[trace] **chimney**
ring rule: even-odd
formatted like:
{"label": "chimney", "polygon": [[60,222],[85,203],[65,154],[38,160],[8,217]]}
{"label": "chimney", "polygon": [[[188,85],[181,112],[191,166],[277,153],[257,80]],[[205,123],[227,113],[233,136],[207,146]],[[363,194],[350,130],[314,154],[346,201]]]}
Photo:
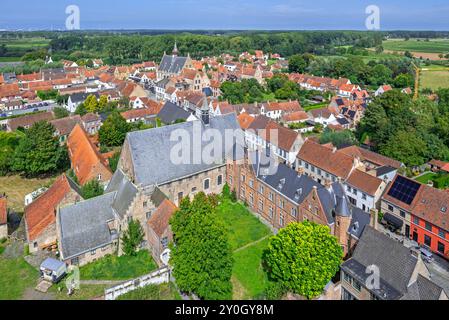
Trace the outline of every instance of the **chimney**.
{"label": "chimney", "polygon": [[328,179],[326,179],[324,184],[325,188],[329,190],[330,189],[332,188],[332,181]]}
{"label": "chimney", "polygon": [[377,230],[378,230],[378,210],[376,208],[372,208],[370,211],[370,226]]}
{"label": "chimney", "polygon": [[299,166],[297,172],[298,170],[298,175],[303,175],[305,172],[304,168],[301,166]]}

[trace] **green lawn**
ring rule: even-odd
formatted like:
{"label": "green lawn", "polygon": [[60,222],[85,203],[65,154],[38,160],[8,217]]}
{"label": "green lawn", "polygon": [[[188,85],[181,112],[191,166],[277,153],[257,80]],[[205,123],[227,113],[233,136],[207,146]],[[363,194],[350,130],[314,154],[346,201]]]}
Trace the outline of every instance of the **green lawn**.
{"label": "green lawn", "polygon": [[37,284],[39,276],[38,271],[29,265],[23,258],[13,259],[7,259],[0,256],[0,300],[16,300],[21,299],[26,289]]}
{"label": "green lawn", "polygon": [[218,215],[222,217],[229,230],[229,238],[232,249],[234,250],[259,239],[263,238],[271,233],[270,229],[259,221],[256,217],[249,212],[247,208],[240,203],[233,203],[228,200],[224,200],[217,208]]}
{"label": "green lawn", "polygon": [[425,41],[423,40],[419,41],[416,39],[411,39],[407,41],[400,39],[395,39],[393,40],[387,40],[383,42],[383,46],[385,50],[400,51],[413,51],[431,53],[445,53],[449,52],[449,39],[432,39],[429,41]]}
{"label": "green lawn", "polygon": [[80,278],[83,280],[126,280],[138,277],[149,273],[152,271],[157,269],[157,265],[152,258],[149,252],[145,250],[140,250],[135,257],[110,255],[84,266],[80,268]]}
{"label": "green lawn", "polygon": [[0,44],[5,44],[7,48],[21,48],[21,49],[25,48],[46,47],[50,42],[50,40],[48,39],[37,37],[33,37],[33,38],[11,39],[4,39],[0,40]]}
{"label": "green lawn", "polygon": [[[218,207],[217,211],[228,227],[230,243],[234,252],[234,260],[232,280],[233,286],[233,299],[237,299],[242,300],[255,298],[263,293],[268,283],[268,279],[266,274],[262,267],[262,254],[268,244],[268,239],[262,239],[272,234],[270,229],[257,219],[245,206],[240,203],[233,203],[228,200],[224,200]],[[244,247],[245,245],[249,246],[236,251],[236,249]],[[261,239],[263,241],[256,242]]]}
{"label": "green lawn", "polygon": [[317,109],[323,108],[328,106],[330,104],[327,102],[323,103],[313,104],[306,106],[303,107],[303,108],[306,112]]}
{"label": "green lawn", "polygon": [[260,242],[242,250],[234,253],[233,277],[234,279],[233,283],[234,287],[234,299],[250,299],[259,296],[263,293],[269,282],[267,275],[262,266],[262,255],[268,244],[268,238]]}
{"label": "green lawn", "polygon": [[449,187],[449,174],[447,173],[438,173],[428,172],[423,175],[416,178],[415,180],[421,183],[426,184],[430,181],[432,181],[435,188],[445,189]]}
{"label": "green lawn", "polygon": [[425,88],[429,88],[435,90],[437,90],[441,88],[449,88],[449,69],[445,70],[434,70],[422,71],[420,77],[420,87],[421,89]]}
{"label": "green lawn", "polygon": [[[112,286],[108,285],[87,285],[81,284],[80,289],[75,291],[72,295],[68,296],[67,291],[64,280],[57,285],[53,285],[48,292],[53,295],[53,299],[58,300],[89,300],[100,297],[104,295],[105,289],[106,289]],[[58,289],[61,288],[61,290]]]}
{"label": "green lawn", "polygon": [[178,292],[173,283],[169,283],[165,283],[160,285],[149,285],[145,287],[134,290],[128,293],[118,297],[117,300],[182,300]]}
{"label": "green lawn", "polygon": [[17,62],[21,61],[21,57],[0,57],[0,62]]}

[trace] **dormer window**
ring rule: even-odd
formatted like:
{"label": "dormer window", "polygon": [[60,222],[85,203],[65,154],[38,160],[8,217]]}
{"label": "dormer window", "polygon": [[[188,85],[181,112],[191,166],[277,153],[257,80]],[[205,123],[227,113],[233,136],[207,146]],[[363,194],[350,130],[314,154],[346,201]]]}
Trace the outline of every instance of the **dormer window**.
{"label": "dormer window", "polygon": [[300,188],[296,190],[295,195],[295,199],[299,199],[300,195],[302,195],[302,188]]}
{"label": "dormer window", "polygon": [[444,207],[441,207],[441,212],[445,213],[447,211],[447,207],[446,206],[442,206]]}
{"label": "dormer window", "polygon": [[278,189],[281,189],[285,183],[285,178],[281,179],[280,179],[278,187],[280,188]]}

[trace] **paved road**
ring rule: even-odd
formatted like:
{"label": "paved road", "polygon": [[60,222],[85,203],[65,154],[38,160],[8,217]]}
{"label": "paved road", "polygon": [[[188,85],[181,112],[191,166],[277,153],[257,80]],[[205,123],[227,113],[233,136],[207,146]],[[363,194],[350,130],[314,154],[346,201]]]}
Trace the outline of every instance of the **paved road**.
{"label": "paved road", "polygon": [[[33,113],[35,108],[31,108],[29,109],[23,109],[10,111],[0,112],[0,114],[5,113],[9,116],[15,115],[13,116],[20,115],[29,113]],[[50,111],[54,109],[54,108],[58,106],[58,104],[54,103],[52,103],[47,106],[37,107],[38,111]]]}

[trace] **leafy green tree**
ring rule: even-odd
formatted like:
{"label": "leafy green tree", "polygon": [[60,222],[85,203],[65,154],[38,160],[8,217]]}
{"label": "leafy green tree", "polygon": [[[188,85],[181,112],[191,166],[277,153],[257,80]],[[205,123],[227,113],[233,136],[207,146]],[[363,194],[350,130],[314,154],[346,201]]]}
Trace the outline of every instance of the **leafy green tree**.
{"label": "leafy green tree", "polygon": [[95,95],[89,95],[84,102],[85,107],[88,113],[89,112],[97,112],[99,109],[99,103]]}
{"label": "leafy green tree", "polygon": [[108,104],[107,96],[103,95],[102,95],[98,101],[98,108],[97,106],[98,110],[96,111],[101,111],[105,109]]}
{"label": "leafy green tree", "polygon": [[132,129],[132,126],[128,123],[126,121],[117,111],[113,111],[107,118],[101,127],[99,131],[99,137],[100,143],[109,146],[121,146],[123,143],[127,133]]}
{"label": "leafy green tree", "polygon": [[412,75],[408,74],[400,74],[394,79],[394,83],[395,87],[399,88],[403,88],[412,87],[414,83],[414,80]]}
{"label": "leafy green tree", "polygon": [[64,118],[69,116],[71,114],[65,108],[61,107],[55,107],[53,110],[54,115],[56,119]]}
{"label": "leafy green tree", "polygon": [[369,82],[374,85],[380,85],[391,82],[393,72],[386,66],[382,64],[377,65],[371,69],[370,75]]}
{"label": "leafy green tree", "polygon": [[10,132],[0,131],[0,176],[6,175],[12,172],[13,158],[11,155],[13,155],[16,148],[20,141],[23,136],[19,131],[15,132]]}
{"label": "leafy green tree", "polygon": [[140,245],[144,239],[144,232],[142,226],[138,220],[131,219],[128,224],[128,228],[123,234],[122,239],[122,248],[125,255],[131,256],[135,256]]}
{"label": "leafy green tree", "polygon": [[40,90],[37,91],[37,96],[42,100],[56,100],[56,99],[58,95],[58,91],[53,89],[52,90],[48,90],[44,91]]}
{"label": "leafy green tree", "polygon": [[87,110],[84,103],[80,103],[77,107],[74,113],[78,115],[82,116],[86,114],[87,114]]}
{"label": "leafy green tree", "polygon": [[21,172],[28,176],[36,176],[41,174],[45,174],[63,171],[69,166],[68,152],[66,147],[60,145],[58,139],[54,136],[55,128],[49,122],[41,121],[36,123],[29,129],[25,131],[25,135],[20,141],[15,151],[12,169],[16,171]]}
{"label": "leafy green tree", "polygon": [[85,200],[96,197],[101,195],[104,193],[104,189],[100,182],[96,179],[92,179],[83,186],[81,188],[82,195]]}
{"label": "leafy green tree", "polygon": [[290,57],[288,61],[288,71],[291,73],[304,73],[307,67],[307,63],[303,56],[301,55],[294,55]]}
{"label": "leafy green tree", "polygon": [[109,165],[112,171],[115,172],[117,170],[118,164],[120,157],[120,152],[115,152],[113,156],[109,159]]}
{"label": "leafy green tree", "polygon": [[342,147],[346,145],[353,145],[357,144],[357,140],[353,132],[349,130],[338,131],[334,131],[326,127],[320,137],[320,142],[321,144],[325,144],[331,142],[334,146],[338,148]]}
{"label": "leafy green tree", "polygon": [[428,151],[427,146],[424,140],[413,130],[401,130],[396,132],[394,136],[385,143],[380,145],[379,149],[381,153],[389,157],[393,158],[402,162],[409,166],[420,165],[427,161],[427,157]]}
{"label": "leafy green tree", "polygon": [[307,221],[300,223],[290,223],[284,228],[280,230],[278,234],[270,238],[268,248],[264,255],[264,260],[267,266],[270,277],[279,283],[288,290],[306,297],[310,299],[320,295],[326,285],[337,272],[342,261],[343,251],[336,238],[330,234],[330,229],[326,226]]}
{"label": "leafy green tree", "polygon": [[231,281],[233,258],[225,225],[216,213],[214,207],[214,201],[201,192],[196,194],[192,202],[187,197],[182,199],[179,210],[175,213],[170,222],[173,231],[175,244],[172,248],[170,263],[173,267],[173,274],[180,290],[190,293],[194,293],[200,297],[207,300],[230,299],[232,295],[232,286]]}

